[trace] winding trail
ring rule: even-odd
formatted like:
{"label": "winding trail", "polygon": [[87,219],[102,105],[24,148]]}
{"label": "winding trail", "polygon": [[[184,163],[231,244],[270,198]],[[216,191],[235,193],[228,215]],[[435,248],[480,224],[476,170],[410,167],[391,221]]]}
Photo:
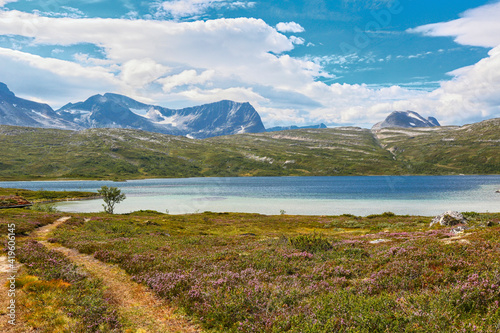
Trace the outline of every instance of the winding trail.
{"label": "winding trail", "polygon": [[105,289],[106,296],[110,298],[117,308],[119,315],[124,321],[125,332],[143,333],[156,332],[160,333],[177,332],[203,332],[200,328],[175,312],[175,307],[156,296],[146,287],[131,280],[130,275],[116,265],[105,264],[89,255],[82,254],[75,250],[47,242],[50,232],[58,226],[68,221],[72,217],[63,217],[51,224],[38,229],[30,236],[43,244],[48,248],[62,253],[76,264],[83,267],[95,277],[102,279]]}
{"label": "winding trail", "polygon": [[[19,318],[16,319],[16,325],[12,325],[8,323],[9,317],[8,319],[7,307],[9,304],[11,298],[8,295],[9,288],[7,283],[7,279],[11,274],[9,270],[9,264],[6,256],[0,256],[0,332],[5,333],[19,333],[32,332],[24,326],[19,320]],[[18,307],[16,307],[16,316],[19,316],[21,309]]]}

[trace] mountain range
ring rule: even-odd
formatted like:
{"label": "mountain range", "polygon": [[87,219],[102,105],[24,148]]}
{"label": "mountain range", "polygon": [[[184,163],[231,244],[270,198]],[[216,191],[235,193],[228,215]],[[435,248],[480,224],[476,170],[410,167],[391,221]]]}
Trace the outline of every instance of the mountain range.
{"label": "mountain range", "polygon": [[[202,139],[217,136],[248,133],[255,133],[302,129],[327,128],[325,124],[305,126],[280,126],[267,129],[264,126],[258,113],[250,103],[239,103],[227,100],[183,109],[170,109],[155,105],[145,104],[123,95],[108,93],[101,95],[95,95],[82,102],[70,103],[55,111],[49,105],[27,100],[17,97],[4,83],[0,83],[0,125],[7,125],[76,130],[81,130],[91,128],[116,128],[135,129],[164,134],[183,136],[190,138]],[[373,130],[392,127],[429,127],[440,126],[439,122],[432,117],[425,119],[415,112],[411,111],[394,111],[385,120],[374,125]]]}
{"label": "mountain range", "polygon": [[257,111],[248,103],[241,103],[225,100],[208,104],[176,110],[154,105],[144,104],[123,95],[113,94],[95,95],[82,102],[70,103],[55,111],[48,105],[30,101],[16,97],[5,84],[0,83],[0,125],[8,125],[79,130],[89,128],[121,128],[136,129],[164,134],[179,135],[199,139],[215,136],[248,133],[255,133],[264,132],[265,128]]}

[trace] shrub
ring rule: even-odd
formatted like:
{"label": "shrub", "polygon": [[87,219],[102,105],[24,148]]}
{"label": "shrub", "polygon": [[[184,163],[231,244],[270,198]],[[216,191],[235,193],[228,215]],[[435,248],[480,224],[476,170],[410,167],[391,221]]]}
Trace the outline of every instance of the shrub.
{"label": "shrub", "polygon": [[313,252],[326,251],[332,249],[332,246],[329,241],[325,239],[320,235],[313,234],[311,235],[300,235],[289,239],[290,245],[301,251],[306,252],[315,253]]}
{"label": "shrub", "polygon": [[379,217],[394,217],[395,215],[395,213],[391,212],[385,212],[381,214],[372,214],[367,216],[368,219],[371,219]]}
{"label": "shrub", "polygon": [[29,208],[32,210],[41,212],[52,213],[58,212],[57,208],[56,208],[55,204],[51,203],[45,204],[35,203]]}

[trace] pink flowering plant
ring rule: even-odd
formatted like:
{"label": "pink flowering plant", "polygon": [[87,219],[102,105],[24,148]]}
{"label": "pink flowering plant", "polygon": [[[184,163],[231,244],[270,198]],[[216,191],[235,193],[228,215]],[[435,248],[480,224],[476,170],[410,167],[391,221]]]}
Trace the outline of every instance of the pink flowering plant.
{"label": "pink flowering plant", "polygon": [[[170,215],[141,212],[127,215],[105,216],[77,224],[66,224],[57,229],[53,237],[64,245],[92,255],[101,261],[118,265],[131,275],[134,280],[147,286],[157,294],[180,307],[206,329],[218,332],[472,332],[494,332],[500,330],[500,260],[500,214],[477,214],[478,225],[460,235],[453,234],[450,227],[429,228],[430,218],[384,214],[367,217],[343,216],[267,216],[255,214],[211,213],[184,215]],[[481,227],[482,220],[493,221],[493,226]]]}

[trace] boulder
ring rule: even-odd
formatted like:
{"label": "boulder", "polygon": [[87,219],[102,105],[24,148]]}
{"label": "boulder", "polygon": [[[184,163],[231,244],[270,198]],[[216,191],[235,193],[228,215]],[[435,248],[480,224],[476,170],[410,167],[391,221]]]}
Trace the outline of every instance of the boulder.
{"label": "boulder", "polygon": [[464,226],[459,226],[451,230],[451,233],[456,234],[462,233],[466,230],[471,229],[470,227]]}
{"label": "boulder", "polygon": [[432,221],[430,225],[430,227],[435,226],[433,225],[438,224],[442,226],[451,226],[459,224],[465,224],[467,223],[467,219],[460,213],[456,211],[448,211],[435,217]]}

